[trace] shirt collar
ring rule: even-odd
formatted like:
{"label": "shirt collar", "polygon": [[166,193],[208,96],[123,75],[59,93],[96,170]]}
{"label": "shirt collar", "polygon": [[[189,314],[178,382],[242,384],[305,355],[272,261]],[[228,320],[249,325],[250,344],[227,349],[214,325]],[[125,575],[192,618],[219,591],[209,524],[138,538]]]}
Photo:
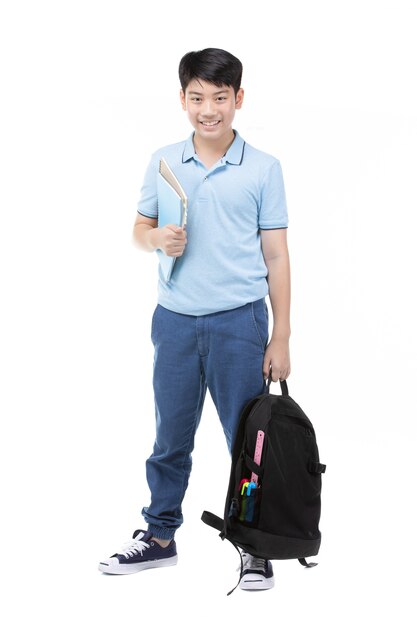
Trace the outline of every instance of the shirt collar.
{"label": "shirt collar", "polygon": [[[234,130],[235,136],[234,140],[227,151],[223,159],[228,163],[236,165],[240,165],[242,161],[245,142],[236,130]],[[182,158],[182,162],[184,163],[195,157],[195,151],[193,141],[194,131],[186,141],[185,144]]]}

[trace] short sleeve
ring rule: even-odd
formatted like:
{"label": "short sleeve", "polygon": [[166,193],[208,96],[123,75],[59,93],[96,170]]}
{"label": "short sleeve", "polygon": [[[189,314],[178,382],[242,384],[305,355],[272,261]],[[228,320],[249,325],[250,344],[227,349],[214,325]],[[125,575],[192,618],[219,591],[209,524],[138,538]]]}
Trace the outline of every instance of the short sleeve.
{"label": "short sleeve", "polygon": [[146,171],[140,193],[140,198],[137,204],[137,212],[145,216],[152,218],[158,218],[157,184],[157,177],[159,169],[159,159],[156,153],[152,156]]}
{"label": "short sleeve", "polygon": [[283,177],[281,166],[279,160],[274,160],[265,175],[262,186],[261,193],[261,199],[259,211],[259,216],[258,220],[260,229],[265,229],[288,228],[288,219],[286,199]]}

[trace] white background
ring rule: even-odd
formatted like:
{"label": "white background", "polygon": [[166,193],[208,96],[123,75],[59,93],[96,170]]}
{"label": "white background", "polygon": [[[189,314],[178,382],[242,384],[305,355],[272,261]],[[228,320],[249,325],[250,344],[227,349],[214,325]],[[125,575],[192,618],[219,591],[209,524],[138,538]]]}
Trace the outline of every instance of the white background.
{"label": "white background", "polygon": [[[49,2],[3,2],[0,19],[1,73],[1,375],[2,611],[10,611],[5,624],[87,624],[196,623],[203,615],[214,623],[258,622],[270,619],[282,624],[339,625],[397,621],[404,625],[414,623],[415,536],[415,359],[416,175],[417,105],[415,71],[416,47],[414,1],[372,1],[176,2],[93,1]],[[165,144],[184,139],[192,130],[179,104],[178,61],[186,51],[221,46],[243,60],[245,102],[234,123],[247,142],[280,158],[283,167],[290,218],[288,235],[292,268],[292,320],[290,392],[315,424],[322,461],[329,467],[323,478],[322,541],[318,567],[309,572],[293,561],[275,562],[276,587],[271,591],[252,595],[238,590],[225,597],[237,580],[238,553],[199,520],[203,508],[222,514],[229,468],[227,450],[213,405],[208,397],[196,443],[194,467],[184,506],[185,525],[177,534],[179,566],[125,577],[106,577],[97,571],[98,560],[115,552],[143,522],[139,510],[149,502],[143,463],[151,451],[154,430],[150,320],[156,301],[156,259],[133,248],[131,234],[143,174],[151,152]]]}

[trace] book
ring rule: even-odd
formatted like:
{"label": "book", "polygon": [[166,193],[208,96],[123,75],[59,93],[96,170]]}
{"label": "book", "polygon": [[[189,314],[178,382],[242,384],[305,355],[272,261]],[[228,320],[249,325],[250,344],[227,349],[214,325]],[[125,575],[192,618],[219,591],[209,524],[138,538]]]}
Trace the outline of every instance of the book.
{"label": "book", "polygon": [[[168,224],[175,224],[181,227],[185,227],[187,220],[187,197],[180,183],[164,158],[160,159],[157,181],[158,215],[158,227],[162,227]],[[165,281],[169,282],[175,265],[176,257],[167,256],[161,249],[157,249],[161,271]]]}

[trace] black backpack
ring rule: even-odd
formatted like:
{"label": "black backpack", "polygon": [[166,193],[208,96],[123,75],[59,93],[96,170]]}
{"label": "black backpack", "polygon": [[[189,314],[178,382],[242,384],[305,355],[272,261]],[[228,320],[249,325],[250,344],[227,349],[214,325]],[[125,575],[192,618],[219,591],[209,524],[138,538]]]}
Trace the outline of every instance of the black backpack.
{"label": "black backpack", "polygon": [[247,404],[242,413],[233,447],[230,477],[223,519],[207,511],[203,511],[202,520],[219,531],[221,539],[227,539],[236,547],[256,557],[268,559],[297,559],[306,567],[312,567],[318,563],[308,563],[304,559],[318,554],[321,541],[319,522],[321,511],[321,474],[325,472],[326,466],[320,463],[314,428],[310,420],[300,407],[289,395],[286,381],[280,381],[282,396],[269,394],[270,380],[268,380],[267,392],[255,398]]}

